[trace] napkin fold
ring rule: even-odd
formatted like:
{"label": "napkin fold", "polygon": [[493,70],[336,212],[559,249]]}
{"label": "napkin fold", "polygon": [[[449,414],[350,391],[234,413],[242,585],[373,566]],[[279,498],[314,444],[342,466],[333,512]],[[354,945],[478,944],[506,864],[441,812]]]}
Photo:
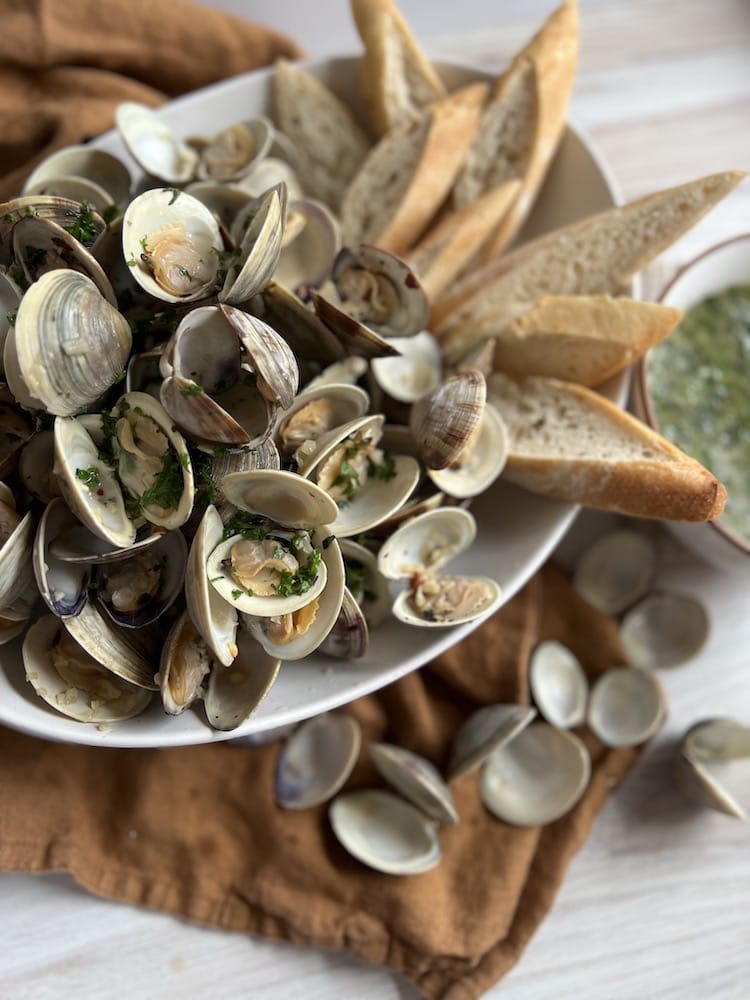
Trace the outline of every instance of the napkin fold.
{"label": "napkin fold", "polygon": [[[125,750],[53,744],[0,727],[0,869],[11,871],[68,871],[84,887],[103,896],[169,912],[197,922],[315,946],[351,949],[365,959],[403,971],[427,997],[462,1000],[478,997],[511,967],[549,908],[571,857],[584,841],[599,808],[636,758],[635,750],[606,751],[584,730],[594,763],[592,780],[583,798],[566,817],[543,829],[516,829],[494,819],[480,803],[476,772],[452,783],[461,822],[442,830],[443,860],[436,869],[414,877],[389,877],[369,870],[347,855],[333,838],[324,806],[296,813],[277,808],[272,785],[279,745],[252,747],[231,742],[177,749]],[[0,199],[16,195],[26,172],[52,150],[109,129],[117,102],[133,98],[155,106],[167,97],[299,52],[292,42],[263,28],[178,0],[166,6],[146,0],[3,0],[0,53]],[[527,665],[530,651],[541,638],[556,637],[576,653],[591,676],[622,661],[615,623],[589,608],[572,590],[562,571],[549,564],[500,613],[428,667],[344,708],[360,721],[366,741],[386,739],[412,749],[444,768],[454,734],[465,716],[484,703],[528,700]],[[348,788],[382,784],[363,752]]]}

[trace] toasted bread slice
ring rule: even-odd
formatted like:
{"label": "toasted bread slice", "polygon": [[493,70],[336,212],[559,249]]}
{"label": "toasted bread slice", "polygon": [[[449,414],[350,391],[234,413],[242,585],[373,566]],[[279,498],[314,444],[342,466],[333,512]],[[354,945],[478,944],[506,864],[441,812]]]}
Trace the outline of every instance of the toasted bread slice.
{"label": "toasted bread slice", "polygon": [[475,201],[462,208],[446,212],[413,249],[409,255],[409,262],[417,274],[430,301],[436,299],[457,275],[475,259],[486,241],[505,215],[521,187],[518,179],[509,181],[491,189]]}
{"label": "toasted bread slice", "polygon": [[565,0],[499,78],[494,95],[488,104],[474,142],[452,192],[454,206],[460,207],[470,203],[490,189],[514,179],[521,181],[518,194],[512,206],[483,251],[483,259],[490,259],[502,251],[517,233],[534,201],[557,147],[564,128],[566,112],[576,73],[578,52],[578,13],[576,0]]}
{"label": "toasted bread slice", "polygon": [[682,318],[682,310],[654,303],[606,296],[545,296],[530,310],[510,323],[493,341],[495,346],[494,365],[497,370],[513,376],[542,375],[593,387],[624,368],[666,337]]}
{"label": "toasted bread slice", "polygon": [[488,397],[504,419],[509,433],[509,456],[503,475],[507,480],[548,497],[633,516],[671,520],[702,521],[718,517],[726,501],[726,489],[707,469],[628,413],[589,388],[554,379],[533,376],[517,382],[497,372],[488,379]]}
{"label": "toasted bread slice", "polygon": [[403,121],[383,137],[371,151],[345,193],[341,208],[342,238],[344,245],[355,245],[362,242],[376,245],[395,254],[403,255],[416,243],[444,200],[451,187],[478,126],[488,89],[486,84],[476,82],[435,103],[417,119]]}
{"label": "toasted bread slice", "polygon": [[428,105],[446,95],[445,87],[429,60],[425,57],[410,31],[404,19],[391,0],[351,0],[352,14],[365,48],[360,64],[359,73],[360,94],[375,134],[381,136],[403,120],[419,117]]}
{"label": "toasted bread slice", "polygon": [[301,67],[284,60],[278,60],[275,65],[272,96],[273,117],[276,123],[293,143],[299,160],[297,165],[301,183],[306,194],[320,200],[338,212],[343,193],[366,157],[371,145],[370,140],[358,124],[349,108],[322,82]]}
{"label": "toasted bread slice", "polygon": [[632,277],[701,218],[746,176],[743,171],[731,171],[708,176],[646,196],[623,206],[614,207],[547,234],[479,268],[454,285],[433,307],[430,326],[438,335],[449,363],[456,360],[476,343],[503,332],[513,320],[530,309],[545,295],[581,295],[618,294],[625,290]]}

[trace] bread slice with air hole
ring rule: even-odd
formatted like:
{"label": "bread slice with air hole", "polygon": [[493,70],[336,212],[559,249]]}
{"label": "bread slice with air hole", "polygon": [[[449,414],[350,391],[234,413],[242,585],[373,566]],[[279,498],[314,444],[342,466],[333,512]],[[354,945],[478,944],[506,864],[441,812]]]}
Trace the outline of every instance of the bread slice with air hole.
{"label": "bread slice with air hole", "polygon": [[578,13],[576,0],[566,0],[552,15],[498,79],[493,97],[487,104],[480,127],[452,192],[453,203],[457,208],[467,205],[492,188],[515,179],[520,181],[519,191],[508,211],[481,253],[484,260],[492,259],[508,246],[520,228],[533,204],[558,145],[565,126],[566,113],[576,74],[578,51]]}
{"label": "bread slice with air hole", "polygon": [[279,59],[275,65],[272,89],[272,111],[275,122],[293,143],[298,157],[297,169],[303,189],[308,196],[318,199],[338,212],[343,193],[366,157],[372,142],[357,122],[351,110],[328,86],[298,65]]}
{"label": "bread slice with air hole", "polygon": [[515,377],[534,375],[547,376],[594,387],[626,367],[667,336],[684,316],[681,310],[656,303],[606,296],[545,296],[530,310],[514,320],[494,338],[494,368]]}
{"label": "bread slice with air hole", "polygon": [[451,187],[478,126],[488,87],[485,83],[473,83],[433,104],[417,119],[403,120],[386,134],[372,149],[346,191],[341,206],[342,238],[344,245],[373,244],[398,255],[404,255],[417,241],[435,215]]}
{"label": "bread slice with air hole", "polygon": [[706,468],[628,413],[589,388],[550,378],[532,377],[517,381],[497,372],[488,378],[488,398],[504,418],[509,436],[509,455],[503,477],[513,483],[550,498],[627,515],[668,520],[702,521],[716,518],[726,503],[726,489]]}
{"label": "bread slice with air hole", "polygon": [[436,299],[456,276],[476,259],[482,247],[507,212],[520,187],[520,181],[516,179],[507,182],[489,190],[477,200],[460,209],[450,210],[441,215],[435,225],[430,228],[423,238],[409,253],[409,262],[419,279],[430,301]]}
{"label": "bread slice with air hole", "polygon": [[626,205],[614,207],[549,233],[473,271],[451,286],[433,306],[430,326],[438,336],[448,361],[453,362],[482,340],[501,334],[516,318],[530,309],[545,295],[580,295],[619,294],[626,290],[632,277],[692,226],[746,177],[744,171],[729,171],[708,176],[648,195]]}
{"label": "bread slice with air hole", "polygon": [[391,0],[351,0],[351,8],[355,23],[365,48],[359,67],[358,79],[361,98],[376,135],[381,136],[403,120],[419,117],[427,106],[446,95],[446,89],[435,69],[419,47],[402,15]]}

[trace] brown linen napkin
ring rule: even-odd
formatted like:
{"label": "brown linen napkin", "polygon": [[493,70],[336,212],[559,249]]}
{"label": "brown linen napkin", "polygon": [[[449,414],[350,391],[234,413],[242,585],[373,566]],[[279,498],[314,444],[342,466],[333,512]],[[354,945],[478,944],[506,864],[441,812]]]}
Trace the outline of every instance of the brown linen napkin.
{"label": "brown linen napkin", "polygon": [[[0,727],[0,869],[17,871],[66,871],[89,890],[108,897],[162,910],[202,923],[320,947],[349,948],[367,960],[404,972],[427,997],[466,1000],[480,996],[512,966],[552,903],[571,857],[582,845],[608,793],[635,760],[635,750],[605,751],[585,730],[581,733],[593,755],[592,783],[580,802],[567,816],[545,828],[516,829],[493,818],[480,803],[476,771],[452,783],[461,822],[442,828],[443,861],[429,873],[406,877],[385,876],[364,867],[345,853],[332,836],[324,806],[297,813],[275,806],[273,785],[278,743],[256,748],[230,743],[179,749],[127,750],[55,745]],[[540,639],[557,637],[577,654],[590,676],[622,661],[615,622],[594,611],[573,592],[563,572],[550,563],[502,610],[467,639],[422,670],[343,709],[360,720],[366,740],[384,739],[411,748],[444,768],[453,736],[462,719],[480,704],[502,700],[527,700],[527,658]],[[364,752],[346,788],[382,785]]]}
{"label": "brown linen napkin", "polygon": [[115,106],[126,99],[156,106],[166,99],[267,64],[282,56],[297,57],[302,51],[290,40],[266,28],[181,0],[167,3],[141,0],[0,0],[0,174],[0,201],[17,195],[25,175],[53,150],[97,135],[113,127]]}

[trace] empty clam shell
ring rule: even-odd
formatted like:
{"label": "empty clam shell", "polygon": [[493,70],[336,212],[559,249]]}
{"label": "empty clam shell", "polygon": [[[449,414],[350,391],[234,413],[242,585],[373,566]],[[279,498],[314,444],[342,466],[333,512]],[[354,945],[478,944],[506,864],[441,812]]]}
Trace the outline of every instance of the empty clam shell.
{"label": "empty clam shell", "polygon": [[663,723],[666,712],[665,698],[661,687],[653,674],[636,667],[617,667],[606,671],[597,679],[591,691],[587,716],[588,725],[601,742],[610,747],[638,746],[653,736]]}
{"label": "empty clam shell", "polygon": [[123,140],[134,158],[146,172],[170,184],[185,183],[193,177],[198,159],[196,151],[176,137],[155,112],[146,106],[135,102],[123,102],[118,105],[116,112],[116,123]]}
{"label": "empty clam shell", "polygon": [[709,633],[709,618],[705,606],[691,597],[669,592],[650,594],[631,608],[623,618],[620,629],[620,637],[631,665],[647,669],[653,669],[677,666],[692,658],[705,643]]}
{"label": "empty clam shell", "polygon": [[746,819],[746,811],[724,784],[730,775],[729,770],[737,761],[750,758],[750,727],[730,719],[712,719],[698,722],[690,728],[683,738],[681,752],[686,771],[697,785],[706,804],[713,808],[739,819]]}
{"label": "empty clam shell", "polygon": [[579,725],[585,720],[588,691],[588,682],[580,663],[571,650],[556,640],[548,640],[538,644],[531,657],[529,668],[529,681],[532,695],[540,713],[547,722],[559,728],[566,729]]}
{"label": "empty clam shell", "polygon": [[211,670],[204,702],[207,719],[213,728],[222,731],[231,731],[243,723],[259,705],[270,689],[279,671],[280,661],[266,653],[246,631],[237,635],[237,656],[229,667],[216,666]]}
{"label": "empty clam shell", "polygon": [[480,795],[485,806],[502,821],[520,826],[535,826],[550,823],[567,813],[581,797],[589,781],[591,769],[590,757],[583,742],[577,737],[543,722],[537,722],[526,728],[492,754],[483,769],[480,787]]}
{"label": "empty clam shell", "polygon": [[428,331],[423,331],[411,337],[389,338],[389,343],[400,352],[398,356],[374,358],[371,363],[372,373],[380,388],[394,399],[406,403],[410,403],[435,390],[440,383],[442,372],[442,360],[439,346],[435,338]]}
{"label": "empty clam shell", "polygon": [[472,713],[464,722],[454,738],[448,768],[448,778],[452,780],[469,772],[480,766],[496,750],[520,733],[536,716],[536,710],[527,706],[508,703],[498,703],[485,706]]}
{"label": "empty clam shell", "polygon": [[389,792],[372,789],[351,792],[337,797],[330,807],[329,816],[334,833],[344,848],[361,862],[381,872],[406,875],[425,872],[437,865],[442,855],[439,843],[436,824],[408,802]]}
{"label": "empty clam shell", "polygon": [[66,617],[77,614],[87,599],[87,589],[91,573],[87,566],[72,564],[56,558],[51,550],[52,542],[80,524],[63,500],[57,497],[47,505],[36,533],[33,552],[33,568],[39,590],[45,602],[53,613],[59,617]]}
{"label": "empty clam shell", "polygon": [[641,597],[649,590],[655,574],[656,558],[654,546],[648,538],[636,531],[621,529],[609,533],[595,541],[580,558],[573,577],[573,588],[592,605],[606,614],[619,614]]}
{"label": "empty clam shell", "polygon": [[341,713],[326,713],[307,720],[287,739],[278,759],[275,777],[276,803],[287,809],[305,809],[327,801],[341,788],[351,773],[358,757],[361,744],[360,726],[352,716]]}
{"label": "empty clam shell", "polygon": [[371,759],[383,778],[425,814],[435,820],[452,823],[458,822],[459,818],[451,792],[434,765],[427,759],[402,747],[386,743],[371,743],[368,748]]}

